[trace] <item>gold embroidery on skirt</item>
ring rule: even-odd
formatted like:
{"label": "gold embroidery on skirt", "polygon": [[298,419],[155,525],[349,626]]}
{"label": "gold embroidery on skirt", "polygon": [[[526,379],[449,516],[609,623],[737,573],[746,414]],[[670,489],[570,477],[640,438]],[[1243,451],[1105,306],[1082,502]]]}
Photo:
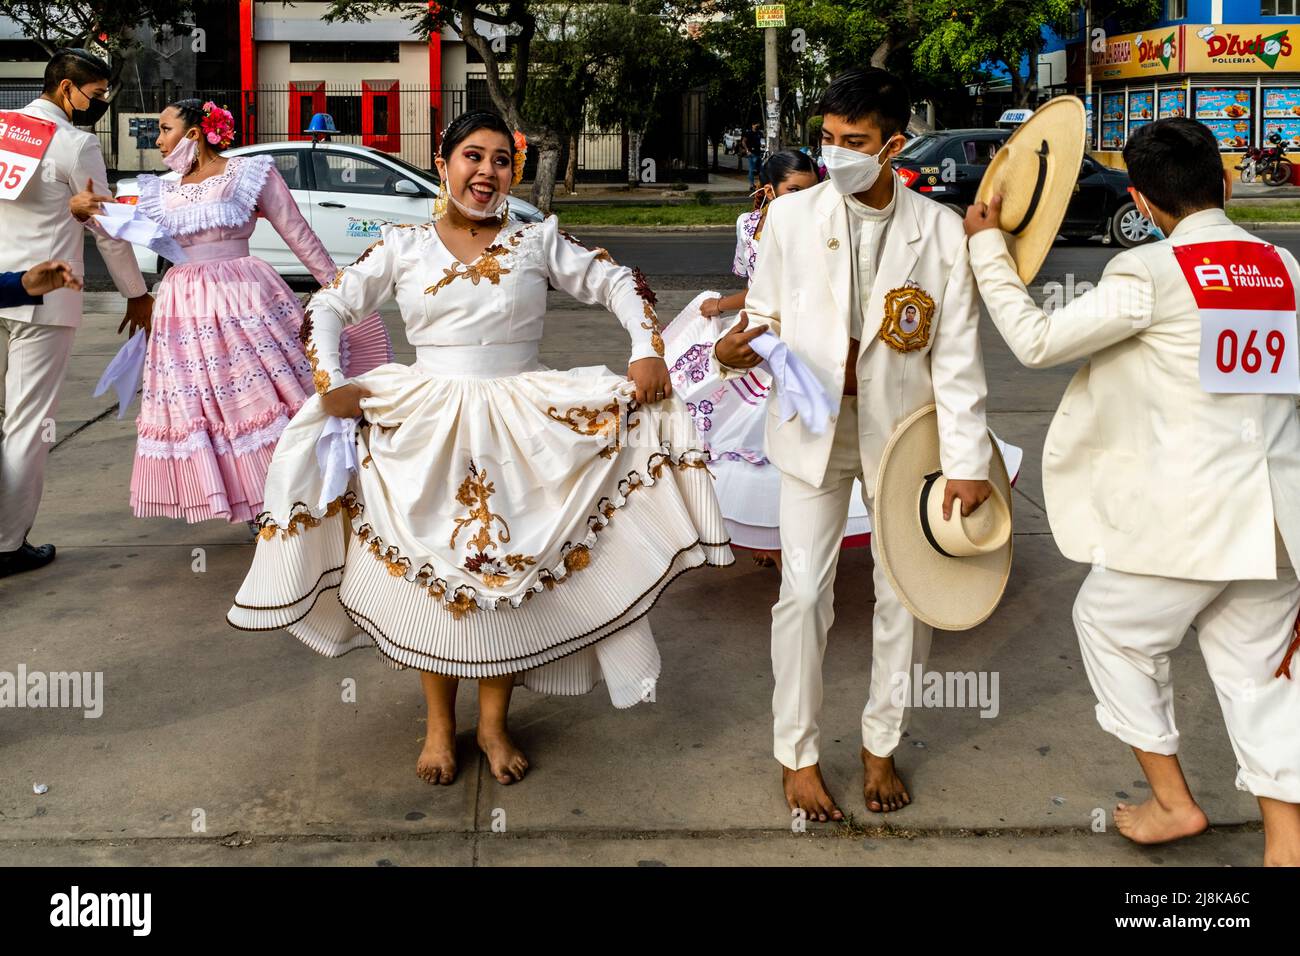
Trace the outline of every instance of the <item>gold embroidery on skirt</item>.
{"label": "gold embroidery on skirt", "polygon": [[[496,490],[486,471],[480,471],[471,459],[468,474],[459,487],[454,499],[470,510],[465,516],[454,519],[455,527],[449,543],[450,549],[455,549],[457,538],[461,530],[477,522],[480,527],[467,544],[477,551],[466,556],[462,567],[481,578],[490,587],[498,587],[508,582],[512,571],[522,571],[536,563],[536,557],[519,553],[497,557],[488,553],[511,541],[509,526],[505,517],[492,511],[489,503]],[[494,537],[492,528],[495,523],[500,523],[500,530]]]}
{"label": "gold embroidery on skirt", "polygon": [[[283,539],[297,535],[299,528],[318,528],[324,519],[345,511],[351,523],[365,512],[354,492],[350,491],[330,503],[320,517],[312,516],[310,507],[302,502],[295,503],[284,529],[272,521],[270,511],[257,515],[260,539],[273,540],[278,531]],[[433,566],[425,563],[411,582],[422,588],[457,620],[479,610],[474,589],[465,585],[456,588],[449,599],[449,582],[437,577]],[[413,563],[394,545],[386,546],[368,522],[351,529],[353,535],[376,559],[383,562],[390,576],[405,578]],[[490,540],[492,519],[505,520],[491,513],[487,500],[496,492],[485,472],[478,472],[471,461],[471,473],[463,483],[457,497],[466,507],[488,516],[487,531]],[[657,480],[665,468],[706,468],[707,454],[699,450],[687,450],[676,460],[664,453],[656,453],[647,460],[647,472]],[[567,542],[561,549],[561,559],[567,572],[573,573],[587,568],[593,558],[589,544]],[[587,521],[591,532],[598,534],[621,506],[609,498],[602,498]],[[520,572],[539,563],[535,556],[512,552],[499,559],[481,553],[480,556],[502,568]],[[639,472],[633,471],[618,483],[618,493],[625,500],[634,490],[646,486]],[[549,568],[538,571],[537,585],[548,591],[569,578],[557,579]],[[530,600],[535,592],[531,588],[520,596],[522,602]],[[504,530],[497,540],[508,541],[508,530]]]}
{"label": "gold embroidery on skirt", "polygon": [[279,531],[283,539],[297,535],[300,527],[315,528],[324,520],[337,514],[345,509],[350,519],[357,517],[362,509],[353,492],[349,491],[342,496],[330,502],[320,519],[312,515],[308,505],[303,502],[295,502],[290,511],[290,517],[286,526],[282,528],[272,520],[270,512],[263,512],[255,519],[259,525],[258,536],[264,540],[273,540]]}
{"label": "gold embroidery on skirt", "polygon": [[[568,409],[562,417],[555,406],[549,406],[547,416],[568,427],[576,433],[585,436],[612,436],[612,442],[607,442],[598,453],[600,457],[609,459],[622,448],[620,420],[621,416],[619,401],[615,399],[609,405],[594,409],[583,406]],[[633,403],[628,405],[627,431],[630,432],[640,424],[640,419],[631,417],[637,406]]]}

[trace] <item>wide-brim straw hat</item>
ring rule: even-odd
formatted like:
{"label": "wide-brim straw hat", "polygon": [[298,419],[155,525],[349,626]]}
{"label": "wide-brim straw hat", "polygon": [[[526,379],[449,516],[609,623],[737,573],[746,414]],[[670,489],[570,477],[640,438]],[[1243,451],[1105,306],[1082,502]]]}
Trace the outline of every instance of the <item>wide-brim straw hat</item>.
{"label": "wide-brim straw hat", "polygon": [[995,194],[1003,196],[999,225],[1007,235],[1007,242],[1021,281],[1028,285],[1037,274],[1059,231],[1081,170],[1085,144],[1086,118],[1083,104],[1076,96],[1059,96],[1040,107],[1011,136],[995,155],[983,177],[975,201],[987,203]]}
{"label": "wide-brim straw hat", "polygon": [[930,404],[909,416],[896,430],[883,452],[878,475],[872,520],[879,563],[903,605],[918,619],[938,629],[953,631],[970,629],[987,619],[997,607],[1009,579],[1012,557],[1012,492],[1010,478],[996,441],[990,433],[992,451],[989,478],[995,492],[970,515],[962,518],[960,501],[954,500],[951,520],[942,520],[942,500],[946,478],[942,475],[936,407]]}

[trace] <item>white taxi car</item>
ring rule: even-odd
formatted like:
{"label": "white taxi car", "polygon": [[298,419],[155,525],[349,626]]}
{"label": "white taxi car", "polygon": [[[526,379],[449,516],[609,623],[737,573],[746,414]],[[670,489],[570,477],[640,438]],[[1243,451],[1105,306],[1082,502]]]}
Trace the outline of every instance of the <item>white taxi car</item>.
{"label": "white taxi car", "polygon": [[[223,156],[271,154],[303,214],[337,264],[344,265],[355,260],[377,237],[381,225],[397,223],[424,223],[432,218],[432,202],[441,188],[436,174],[421,169],[380,150],[365,146],[328,142],[290,141],[253,144],[224,151]],[[309,276],[308,271],[265,219],[259,219],[250,241],[250,253],[270,263],[282,276]],[[132,246],[141,269],[145,273],[163,273],[171,264],[148,248]],[[513,197],[508,200],[512,218],[527,222],[541,221],[543,216],[535,206]],[[133,202],[138,196],[138,180],[131,178],[118,181],[116,195],[119,201]],[[176,172],[168,172],[163,179],[179,179]]]}

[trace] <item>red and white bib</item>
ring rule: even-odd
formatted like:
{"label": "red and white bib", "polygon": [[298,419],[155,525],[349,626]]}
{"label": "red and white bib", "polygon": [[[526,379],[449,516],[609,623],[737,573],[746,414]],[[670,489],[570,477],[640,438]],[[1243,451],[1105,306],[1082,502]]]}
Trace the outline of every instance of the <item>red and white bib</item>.
{"label": "red and white bib", "polygon": [[12,200],[20,195],[32,178],[56,131],[55,123],[15,111],[0,111],[0,200]]}
{"label": "red and white bib", "polygon": [[1272,244],[1246,241],[1225,241],[1177,246],[1173,249],[1201,314],[1199,377],[1204,391],[1216,393],[1300,394],[1300,353],[1297,338],[1296,292],[1285,264]]}

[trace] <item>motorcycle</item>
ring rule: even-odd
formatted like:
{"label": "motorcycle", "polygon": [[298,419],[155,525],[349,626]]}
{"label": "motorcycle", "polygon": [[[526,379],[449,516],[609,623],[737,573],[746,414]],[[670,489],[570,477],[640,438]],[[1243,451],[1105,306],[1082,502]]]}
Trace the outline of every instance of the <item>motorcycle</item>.
{"label": "motorcycle", "polygon": [[1292,163],[1282,156],[1286,142],[1279,132],[1275,131],[1268,136],[1268,146],[1248,149],[1242,163],[1234,167],[1240,171],[1240,179],[1242,183],[1251,183],[1259,179],[1271,186],[1278,186],[1291,182]]}

